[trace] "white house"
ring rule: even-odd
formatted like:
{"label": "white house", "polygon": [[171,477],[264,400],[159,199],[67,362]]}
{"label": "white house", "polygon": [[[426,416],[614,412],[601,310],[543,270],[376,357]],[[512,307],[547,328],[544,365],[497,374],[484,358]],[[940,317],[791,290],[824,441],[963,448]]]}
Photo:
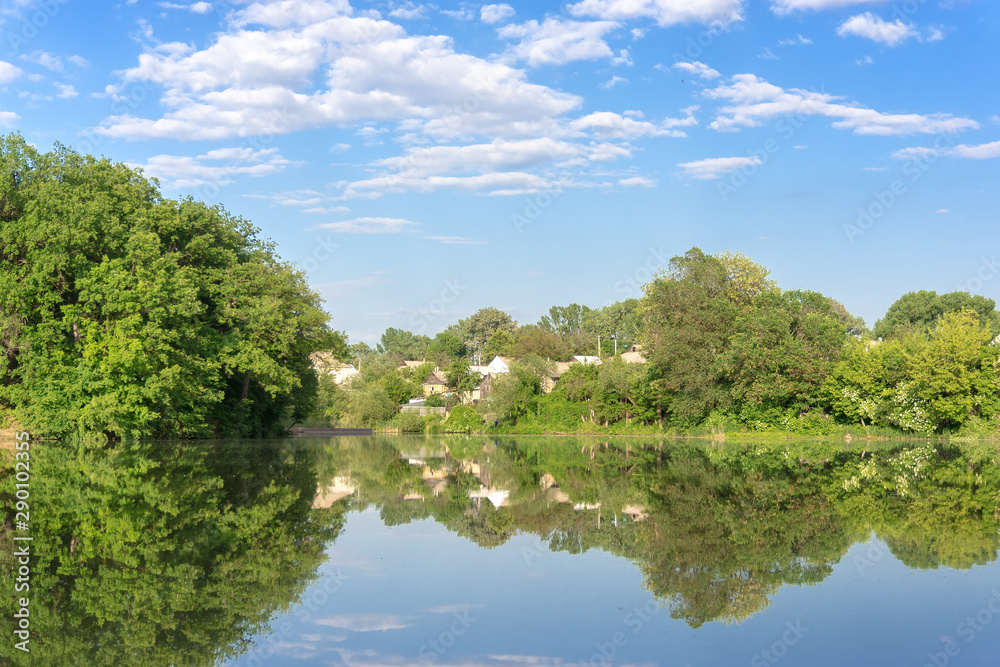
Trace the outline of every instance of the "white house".
{"label": "white house", "polygon": [[500,374],[510,373],[509,359],[501,356],[496,356],[487,367],[490,373]]}

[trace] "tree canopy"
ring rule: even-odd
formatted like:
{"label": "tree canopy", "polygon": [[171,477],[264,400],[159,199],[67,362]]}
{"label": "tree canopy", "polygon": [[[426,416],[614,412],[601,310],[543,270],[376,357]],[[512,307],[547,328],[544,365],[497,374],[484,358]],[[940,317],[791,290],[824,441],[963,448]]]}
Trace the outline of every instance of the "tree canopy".
{"label": "tree canopy", "polygon": [[0,362],[0,408],[12,410],[19,421],[36,433],[58,436],[95,431],[115,437],[130,435],[203,436],[213,434],[247,435],[274,432],[311,411],[317,381],[308,358],[313,351],[342,347],[343,337],[331,332],[317,294],[308,287],[304,275],[277,257],[271,244],[257,238],[257,230],[243,219],[190,199],[175,201],[160,196],[155,184],[125,165],[79,154],[60,145],[48,153],[39,153],[16,134],[0,139]]}

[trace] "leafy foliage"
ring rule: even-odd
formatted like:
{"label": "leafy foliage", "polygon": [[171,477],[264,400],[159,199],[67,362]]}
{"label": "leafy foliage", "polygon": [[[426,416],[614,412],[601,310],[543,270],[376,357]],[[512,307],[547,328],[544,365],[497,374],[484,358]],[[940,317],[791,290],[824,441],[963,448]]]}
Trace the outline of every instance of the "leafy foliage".
{"label": "leafy foliage", "polygon": [[336,348],[341,342],[329,330],[318,296],[308,288],[304,275],[277,259],[271,245],[256,238],[256,228],[220,209],[189,200],[164,200],[153,184],[127,166],[80,155],[62,146],[42,155],[13,134],[0,141],[0,313],[3,351],[0,355],[0,405],[13,409],[18,420],[36,433],[57,436],[97,431],[112,437],[145,434],[187,436],[218,434],[252,435],[277,431],[311,411],[317,381],[308,357],[313,351]]}

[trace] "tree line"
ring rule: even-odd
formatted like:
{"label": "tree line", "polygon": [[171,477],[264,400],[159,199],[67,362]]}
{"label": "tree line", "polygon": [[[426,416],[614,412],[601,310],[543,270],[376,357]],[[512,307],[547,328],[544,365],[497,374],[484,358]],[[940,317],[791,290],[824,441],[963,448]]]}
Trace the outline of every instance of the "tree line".
{"label": "tree line", "polygon": [[[374,350],[363,344],[351,346],[346,354],[363,368],[354,399],[330,382],[321,386],[321,409],[337,395],[339,408],[320,410],[319,415],[373,424],[392,422],[395,406],[422,393],[419,384],[436,365],[444,369],[457,396],[475,383],[462,373],[471,361],[487,362],[497,355],[512,357],[511,373],[495,378],[490,396],[476,407],[481,416],[507,430],[526,433],[551,431],[709,428],[825,434],[855,427],[889,433],[996,433],[1000,401],[999,316],[992,299],[962,292],[913,291],[898,299],[872,329],[839,302],[813,290],[783,290],[770,279],[768,269],[739,253],[708,254],[694,248],[677,257],[644,288],[644,296],[596,309],[574,304],[554,307],[535,324],[519,325],[505,312],[488,307],[430,337],[388,328]],[[544,392],[554,375],[552,362],[601,351],[602,365],[574,364],[562,374],[551,393]],[[638,344],[647,363],[623,364],[620,351]],[[436,420],[395,419],[396,424],[415,431],[438,426]],[[403,358],[426,359],[429,366],[390,373]],[[375,395],[380,396],[378,414],[362,409]]]}
{"label": "tree line", "polygon": [[[398,415],[399,406],[422,393],[421,384],[437,366],[457,397],[432,400],[448,407],[481,381],[468,367],[502,356],[514,359],[511,373],[494,379],[491,395],[476,406],[479,423],[496,420],[503,429],[525,431],[699,427],[816,432],[854,426],[915,433],[952,432],[996,433],[1000,398],[996,339],[1000,323],[994,300],[965,293],[910,292],[899,299],[871,329],[836,300],[809,290],[783,290],[768,278],[768,270],[740,253],[705,254],[696,247],[678,256],[644,287],[644,296],[596,308],[576,303],[553,307],[534,324],[519,324],[501,309],[484,308],[431,337],[389,327],[374,348],[334,330],[303,273],[282,259],[250,223],[219,208],[188,199],[170,200],[137,170],[60,147],[42,154],[15,134],[0,139],[0,422],[13,421],[39,435],[62,437],[77,435],[210,437],[267,435],[304,420],[372,425],[395,424],[406,430],[435,429],[436,422]],[[361,369],[347,392],[313,367],[317,351]],[[564,371],[551,394],[554,365],[576,355],[601,355],[605,364]],[[648,363],[624,366],[614,353],[639,344]],[[427,363],[401,374],[396,369],[403,358]]]}

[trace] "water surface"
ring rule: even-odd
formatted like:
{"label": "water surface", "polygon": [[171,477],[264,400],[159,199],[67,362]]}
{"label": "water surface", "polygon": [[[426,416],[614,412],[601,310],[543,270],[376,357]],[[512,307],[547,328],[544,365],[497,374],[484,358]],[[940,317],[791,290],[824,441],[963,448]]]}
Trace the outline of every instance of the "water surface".
{"label": "water surface", "polygon": [[39,531],[38,587],[56,604],[38,616],[36,637],[47,662],[23,664],[250,665],[903,665],[996,665],[1000,649],[1000,470],[996,445],[912,442],[874,445],[803,441],[745,445],[715,442],[524,438],[513,439],[368,437],[69,451],[52,448],[40,461],[37,493],[51,509]]}

